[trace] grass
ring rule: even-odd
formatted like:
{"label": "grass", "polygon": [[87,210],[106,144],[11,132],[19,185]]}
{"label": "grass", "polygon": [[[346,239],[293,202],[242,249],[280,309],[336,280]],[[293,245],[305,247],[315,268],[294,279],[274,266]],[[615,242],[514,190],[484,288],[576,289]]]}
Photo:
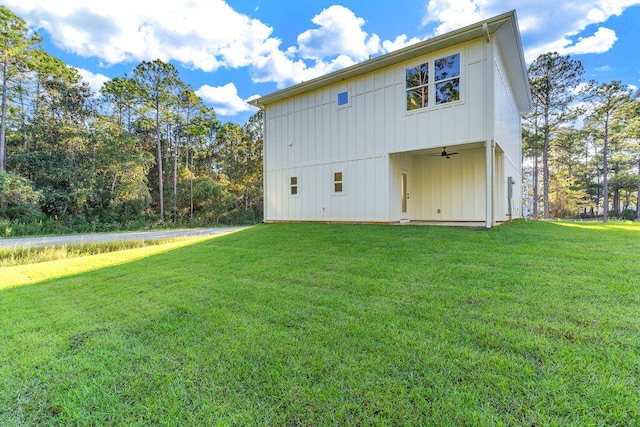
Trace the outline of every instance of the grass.
{"label": "grass", "polygon": [[[52,262],[0,269],[0,356],[0,425],[551,425],[639,425],[640,416],[640,224],[596,224],[518,221],[489,230],[435,227],[301,224],[267,224],[226,236]],[[39,275],[28,275],[33,268],[43,268]]]}
{"label": "grass", "polygon": [[141,248],[149,246],[162,245],[176,241],[183,240],[183,237],[173,238],[174,239],[132,240],[97,243],[85,243],[69,245],[18,248],[10,249],[0,249],[0,268],[5,267],[59,260],[113,252],[117,252],[129,249]]}

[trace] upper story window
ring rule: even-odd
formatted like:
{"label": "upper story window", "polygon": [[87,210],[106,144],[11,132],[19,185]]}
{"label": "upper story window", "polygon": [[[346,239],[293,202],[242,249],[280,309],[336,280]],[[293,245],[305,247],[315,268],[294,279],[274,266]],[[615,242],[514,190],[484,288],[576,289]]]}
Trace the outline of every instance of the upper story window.
{"label": "upper story window", "polygon": [[349,105],[349,95],[348,91],[344,91],[346,92],[342,92],[338,93],[337,98],[337,103],[338,107],[342,106],[346,106]]}
{"label": "upper story window", "polygon": [[428,105],[428,86],[429,82],[428,67],[428,63],[424,63],[414,67],[406,69],[406,96],[407,110],[412,110],[427,107]]}
{"label": "upper story window", "polygon": [[439,59],[434,62],[434,74],[435,86],[436,104],[440,104],[460,100],[460,54],[456,54]]}
{"label": "upper story window", "polygon": [[[429,106],[429,90],[436,95],[432,95],[431,102],[435,101],[435,105],[460,100],[460,53],[438,59],[433,62],[433,68],[429,70],[430,63],[426,62],[416,66],[406,69],[406,109],[409,111],[424,108]],[[430,70],[433,74],[431,81],[429,77]]]}

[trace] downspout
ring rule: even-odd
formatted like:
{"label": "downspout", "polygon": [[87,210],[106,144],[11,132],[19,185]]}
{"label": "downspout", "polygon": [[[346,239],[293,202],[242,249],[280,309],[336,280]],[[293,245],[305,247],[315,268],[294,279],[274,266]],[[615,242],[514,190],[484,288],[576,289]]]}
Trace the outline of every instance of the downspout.
{"label": "downspout", "polygon": [[486,219],[485,226],[487,229],[493,227],[493,168],[494,158],[493,135],[493,53],[490,34],[488,29],[488,25],[485,21],[482,28],[486,43],[485,48],[485,139],[486,192]]}

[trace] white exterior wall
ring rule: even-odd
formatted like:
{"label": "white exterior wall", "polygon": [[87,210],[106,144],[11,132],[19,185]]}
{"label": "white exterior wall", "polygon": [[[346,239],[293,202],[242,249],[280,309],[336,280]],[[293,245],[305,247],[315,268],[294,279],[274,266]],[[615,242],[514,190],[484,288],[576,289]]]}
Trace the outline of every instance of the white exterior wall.
{"label": "white exterior wall", "polygon": [[[384,222],[400,220],[399,181],[401,170],[409,171],[409,191],[412,196],[409,203],[411,219],[429,219],[434,207],[427,200],[426,191],[436,193],[427,175],[437,173],[436,160],[419,160],[413,155],[400,158],[396,153],[485,141],[484,90],[485,74],[484,39],[480,38],[454,47],[393,65],[343,82],[268,105],[265,111],[265,220],[303,220]],[[406,112],[406,68],[429,62],[431,80],[434,59],[460,53],[461,72],[460,81],[460,100],[436,106],[432,85],[430,107]],[[466,152],[449,160],[463,168],[448,185],[465,194],[455,202],[442,201],[441,214],[450,213],[450,219],[477,220],[477,212],[483,212],[485,204],[475,193],[484,186],[485,179],[478,174],[478,167],[484,170],[484,157]],[[333,172],[344,172],[344,195],[333,194]],[[337,93],[349,91],[349,106],[337,107]],[[289,180],[292,175],[298,177],[298,195],[290,196]],[[467,200],[473,200],[473,206],[468,209],[464,206]],[[474,181],[468,185],[461,182],[472,176]],[[461,212],[472,212],[472,217],[467,218]],[[440,192],[445,195],[448,190],[440,185]]]}
{"label": "white exterior wall", "polygon": [[513,218],[521,218],[522,192],[522,177],[521,118],[516,105],[511,87],[506,74],[503,59],[497,46],[494,46],[494,53],[494,138],[497,145],[496,168],[494,175],[494,204],[495,220],[500,221],[508,220],[507,177],[511,176],[514,181],[512,203],[512,212]]}
{"label": "white exterior wall", "polygon": [[[484,48],[482,38],[476,41],[467,43],[407,62],[400,63],[394,68],[397,81],[395,93],[398,99],[395,100],[395,139],[389,140],[386,146],[388,152],[402,152],[428,148],[449,146],[484,140],[484,128]],[[406,69],[428,61],[432,67],[434,60],[457,53],[461,54],[460,100],[436,106],[434,90],[430,90],[430,107],[410,111],[406,111],[405,87],[406,83]],[[429,77],[433,79],[432,72]]]}
{"label": "white exterior wall", "polygon": [[[368,158],[334,162],[317,165],[310,164],[288,169],[281,169],[269,172],[266,177],[265,198],[265,220],[270,221],[280,220],[303,221],[342,221],[379,222],[387,216],[388,161],[386,155]],[[344,187],[342,193],[334,193],[333,172],[343,172]],[[294,175],[298,181],[297,195],[290,195],[290,179]]]}
{"label": "white exterior wall", "polygon": [[484,147],[462,151],[448,159],[443,159],[439,157],[419,156],[414,156],[414,164],[413,187],[422,189],[413,193],[411,208],[412,218],[416,220],[439,221],[481,221],[485,220],[486,194],[485,152]]}

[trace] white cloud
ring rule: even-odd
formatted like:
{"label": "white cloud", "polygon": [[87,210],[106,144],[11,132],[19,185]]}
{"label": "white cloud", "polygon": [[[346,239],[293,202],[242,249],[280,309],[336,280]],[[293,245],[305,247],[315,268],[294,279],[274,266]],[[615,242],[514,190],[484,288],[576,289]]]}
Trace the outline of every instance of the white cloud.
{"label": "white cloud", "polygon": [[352,65],[359,61],[365,60],[371,55],[382,52],[383,48],[378,36],[374,34],[370,35],[361,29],[365,21],[357,16],[350,10],[344,7],[334,5],[322,11],[311,20],[319,27],[305,31],[299,35],[297,39],[298,45],[290,47],[285,51],[278,50],[276,46],[260,55],[252,66],[251,75],[254,82],[275,82],[278,88],[282,88],[292,84],[296,84]]}
{"label": "white cloud", "polygon": [[239,113],[254,110],[254,107],[251,106],[246,102],[256,97],[254,96],[244,101],[238,94],[237,89],[234,83],[229,83],[223,86],[213,87],[208,85],[204,85],[197,90],[196,89],[196,94],[206,103],[213,106],[218,114],[225,116],[233,116]]}
{"label": "white cloud", "polygon": [[[69,0],[54,2],[47,0],[2,0],[3,4],[22,17],[35,29],[44,29],[61,49],[85,57],[97,57],[103,65],[137,62],[159,58],[165,61],[174,61],[191,68],[211,72],[221,68],[246,68],[254,82],[274,82],[280,88],[316,77],[365,60],[370,56],[392,51],[421,40],[402,34],[391,40],[381,40],[377,34],[367,31],[365,19],[344,6],[332,5],[313,16],[307,30],[300,32],[293,46],[283,46],[282,41],[273,35],[273,28],[259,20],[236,11],[223,0],[187,0],[155,2],[151,8],[148,2],[117,0],[104,1]],[[524,54],[529,62],[544,52],[557,51],[563,54],[601,53],[610,49],[618,39],[614,31],[601,25],[596,31],[590,25],[603,24],[609,17],[621,14],[628,6],[640,4],[640,0],[582,0],[578,1],[534,0],[428,0],[424,10],[423,24],[429,27],[430,36],[441,34],[513,9],[517,10],[519,24],[527,50]],[[200,96],[213,103],[221,114],[248,111],[235,86],[229,84],[215,88],[207,85],[200,87]],[[97,87],[103,76],[86,72],[86,80]],[[583,34],[586,28],[592,33]]]}
{"label": "white cloud", "polygon": [[536,58],[540,55],[547,52],[557,52],[562,55],[587,54],[595,54],[607,52],[614,44],[618,40],[615,31],[601,27],[591,36],[587,37],[580,37],[575,44],[567,37],[555,40],[547,44],[540,44],[526,51],[527,60],[532,60]]}
{"label": "white cloud", "polygon": [[446,0],[429,0],[423,20],[423,25],[434,25],[433,34],[436,35],[515,9],[518,16],[519,25],[523,38],[527,41],[525,54],[527,61],[532,61],[542,53],[556,51],[562,54],[578,54],[603,53],[611,49],[617,39],[615,32],[603,26],[590,36],[575,40],[575,36],[582,32],[589,26],[603,23],[613,16],[618,16],[628,7],[640,4],[640,0],[586,0],[574,1],[540,0],[531,1],[515,0],[461,0],[454,3]]}
{"label": "white cloud", "polygon": [[578,42],[571,46],[565,48],[563,52],[559,52],[566,54],[576,54],[599,53],[607,52],[614,44],[618,39],[614,30],[602,27],[599,27],[597,31],[591,37],[580,37]]}
{"label": "white cloud", "polygon": [[97,73],[92,73],[92,72],[82,68],[76,68],[81,77],[83,81],[89,84],[89,86],[94,94],[99,94],[103,84],[111,79],[103,74]]}
{"label": "white cloud", "polygon": [[408,39],[406,35],[402,33],[402,35],[396,37],[396,39],[392,41],[386,40],[382,42],[383,51],[386,53],[394,51],[406,46],[414,44],[422,41],[422,39],[415,37]]}
{"label": "white cloud", "polygon": [[602,66],[594,68],[594,71],[599,72],[605,72],[612,71],[613,69],[612,67],[608,65],[603,65],[605,66]]}
{"label": "white cloud", "polygon": [[430,0],[427,5],[426,15],[423,19],[423,26],[433,22],[438,23],[434,35],[442,34],[472,24],[492,15],[484,13],[484,1],[472,0],[458,0],[454,2],[447,0]]}
{"label": "white cloud", "polygon": [[301,57],[310,59],[319,60],[329,57],[333,57],[339,54],[344,54],[356,60],[365,60],[368,56],[380,51],[380,39],[376,34],[369,35],[361,29],[365,23],[365,19],[356,16],[352,11],[342,6],[334,5],[324,10],[313,18],[312,22],[320,27],[308,30],[298,36],[297,40],[299,47],[295,50]]}
{"label": "white cloud", "polygon": [[221,67],[230,68],[247,67],[255,82],[274,82],[281,87],[307,80],[352,64],[383,51],[379,36],[363,31],[364,20],[345,7],[332,6],[320,12],[311,21],[319,27],[304,32],[298,36],[298,45],[281,50],[281,40],[272,36],[273,29],[260,21],[237,12],[222,0],[203,0],[156,2],[152,8],[145,2],[114,0],[107,2],[87,2],[83,0],[66,0],[60,3],[41,0],[5,0],[4,3],[36,29],[43,29],[50,34],[54,43],[64,50],[85,57],[97,57],[104,66],[128,62],[132,63],[159,58],[165,62],[173,60],[191,68],[212,72]]}
{"label": "white cloud", "polygon": [[584,92],[589,86],[589,83],[585,82],[580,82],[577,86],[568,89],[570,93],[577,96]]}
{"label": "white cloud", "polygon": [[365,23],[364,19],[358,17],[350,10],[342,6],[334,5],[320,12],[311,21],[319,27],[302,32],[297,38],[298,45],[290,47],[285,51],[273,49],[267,54],[261,56],[252,68],[251,74],[254,82],[275,82],[278,88],[282,88],[288,85],[310,80],[314,78],[349,66],[366,59],[372,55],[385,51],[379,37],[375,34],[368,34],[361,28]]}
{"label": "white cloud", "polygon": [[30,25],[47,31],[60,48],[85,57],[96,56],[106,65],[124,62],[135,62],[159,58],[164,61],[175,60],[189,66],[207,71],[213,71],[221,66],[238,67],[250,65],[259,56],[273,49],[272,29],[259,21],[237,12],[222,0],[157,2],[151,8],[148,2],[113,0],[106,2],[88,2],[84,0],[67,0],[63,2],[7,0],[6,4],[17,14],[25,18]]}

